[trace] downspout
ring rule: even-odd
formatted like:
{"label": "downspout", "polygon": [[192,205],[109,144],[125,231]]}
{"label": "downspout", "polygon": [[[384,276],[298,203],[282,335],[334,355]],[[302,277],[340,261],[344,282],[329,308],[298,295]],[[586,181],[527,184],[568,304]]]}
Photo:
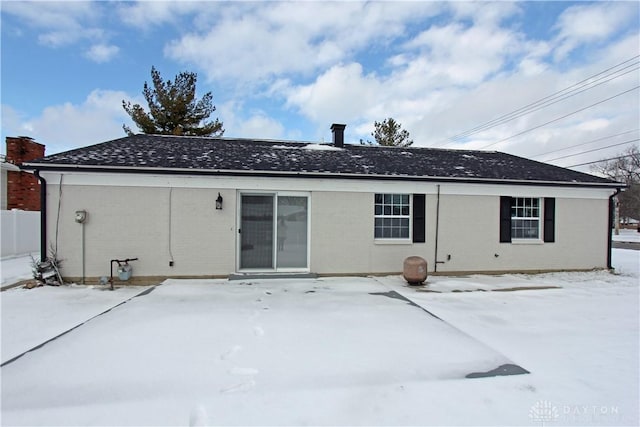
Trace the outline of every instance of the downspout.
{"label": "downspout", "polygon": [[609,197],[609,211],[607,229],[608,236],[607,239],[608,246],[607,251],[607,267],[609,270],[613,270],[612,261],[612,241],[613,239],[611,231],[613,225],[615,213],[614,214],[615,204],[614,199],[623,189],[618,188],[614,194]]}
{"label": "downspout", "polygon": [[438,249],[439,229],[439,225],[440,191],[440,184],[437,184],[437,196],[436,213],[435,234],[435,238],[434,261],[434,273],[437,272],[438,258]]}
{"label": "downspout", "polygon": [[39,169],[34,169],[34,175],[40,182],[40,248],[41,256],[40,261],[43,262],[47,259],[47,249],[46,245],[47,239],[47,214],[46,181],[39,173]]}

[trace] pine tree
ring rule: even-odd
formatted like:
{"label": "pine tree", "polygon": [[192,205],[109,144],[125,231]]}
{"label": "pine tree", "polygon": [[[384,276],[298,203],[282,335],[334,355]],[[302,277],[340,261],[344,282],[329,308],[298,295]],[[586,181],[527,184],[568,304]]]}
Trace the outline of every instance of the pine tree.
{"label": "pine tree", "polygon": [[[178,74],[173,82],[169,80],[165,82],[158,71],[153,67],[151,68],[152,86],[144,83],[143,94],[149,106],[148,114],[141,105],[122,100],[122,106],[143,134],[153,134],[201,136],[222,136],[224,132],[223,125],[217,118],[213,121],[206,120],[216,109],[212,102],[212,92],[207,92],[200,100],[196,100],[196,88],[197,74],[192,72],[182,72]],[[123,128],[128,135],[134,134],[128,126],[123,124]]]}
{"label": "pine tree", "polygon": [[[373,136],[376,144],[383,146],[389,146],[408,147],[413,144],[413,140],[410,139],[410,135],[408,131],[401,128],[401,124],[397,122],[391,117],[380,122],[374,121],[375,130],[371,135]],[[368,140],[366,144],[373,145],[374,143]],[[360,140],[360,144],[365,144],[364,140]]]}

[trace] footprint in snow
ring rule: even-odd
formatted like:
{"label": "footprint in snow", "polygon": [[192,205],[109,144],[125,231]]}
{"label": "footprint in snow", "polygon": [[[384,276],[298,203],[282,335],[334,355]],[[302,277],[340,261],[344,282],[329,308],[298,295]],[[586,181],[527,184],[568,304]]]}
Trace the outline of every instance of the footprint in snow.
{"label": "footprint in snow", "polygon": [[249,381],[242,383],[223,388],[219,391],[222,393],[227,393],[246,392],[250,390],[255,387],[256,383],[254,380],[249,380]]}
{"label": "footprint in snow", "polygon": [[257,336],[264,336],[265,333],[263,328],[260,326],[255,326],[254,329],[254,334]]}
{"label": "footprint in snow", "polygon": [[242,347],[238,345],[236,345],[234,346],[225,352],[220,355],[220,359],[222,360],[226,360],[233,356],[236,353],[242,349]]}
{"label": "footprint in snow", "polygon": [[189,427],[202,426],[207,426],[208,424],[207,413],[205,409],[201,404],[191,410],[189,422]]}
{"label": "footprint in snow", "polygon": [[230,374],[235,375],[246,376],[257,375],[259,372],[259,370],[252,368],[233,367],[235,368],[230,369],[229,372]]}

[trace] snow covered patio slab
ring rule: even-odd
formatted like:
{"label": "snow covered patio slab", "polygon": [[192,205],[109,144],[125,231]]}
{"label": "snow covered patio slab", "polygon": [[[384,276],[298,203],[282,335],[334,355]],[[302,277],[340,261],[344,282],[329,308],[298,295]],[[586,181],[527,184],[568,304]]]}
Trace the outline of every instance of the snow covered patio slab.
{"label": "snow covered patio slab", "polygon": [[374,390],[395,393],[410,385],[446,380],[480,381],[464,378],[468,374],[488,371],[513,362],[496,351],[402,299],[387,297],[389,289],[371,278],[282,280],[247,282],[202,281],[168,281],[143,297],[133,299],[60,338],[2,368],[2,422],[9,424],[108,424],[185,425],[192,415],[201,417],[204,410],[215,424],[264,424],[259,408],[282,411],[295,402],[304,406],[304,414],[278,419],[277,423],[310,424],[325,423]]}
{"label": "snow covered patio slab", "polygon": [[[603,271],[500,276],[430,277],[429,284],[443,293],[420,292],[408,286],[398,277],[228,282],[168,282],[147,295],[133,299],[2,368],[2,425],[523,425],[640,425],[639,302],[640,251],[613,249],[616,275]],[[46,293],[83,297],[75,307],[98,315],[103,300],[118,294],[74,286],[66,288],[13,289],[2,293],[3,343],[20,335],[25,323],[33,330],[51,328],[66,318],[73,299],[61,299]],[[532,373],[465,380],[470,364],[487,364],[494,357],[497,364],[510,359]],[[402,295],[453,326],[444,334],[435,318],[390,292]],[[492,292],[488,290],[529,286],[555,286],[557,288],[514,292]],[[6,308],[10,294],[12,313],[20,313],[22,321],[6,327]],[[451,292],[455,290],[483,289],[487,292]],[[439,354],[443,359],[431,362]]]}
{"label": "snow covered patio slab", "polygon": [[0,293],[0,301],[2,313],[1,331],[2,331],[0,352],[2,364],[58,335],[127,300],[144,291],[150,287],[132,287],[118,288],[112,292],[102,287],[80,286],[71,285],[56,287],[45,286],[29,290],[24,288],[14,288]]}

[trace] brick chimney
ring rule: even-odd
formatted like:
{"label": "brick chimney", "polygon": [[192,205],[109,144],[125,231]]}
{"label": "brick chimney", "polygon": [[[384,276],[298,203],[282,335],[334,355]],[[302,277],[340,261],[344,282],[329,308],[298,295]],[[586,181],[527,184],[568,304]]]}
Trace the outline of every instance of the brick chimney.
{"label": "brick chimney", "polygon": [[344,146],[344,130],[347,126],[344,124],[336,124],[334,123],[330,128],[333,134],[333,145],[336,147],[343,148]]}
{"label": "brick chimney", "polygon": [[[18,209],[30,211],[40,211],[40,185],[37,178],[32,173],[9,171],[7,175],[7,209]],[[44,157],[45,151],[45,146],[36,142],[31,137],[19,136],[19,137],[6,137],[6,161],[19,166],[23,163],[39,158]]]}

